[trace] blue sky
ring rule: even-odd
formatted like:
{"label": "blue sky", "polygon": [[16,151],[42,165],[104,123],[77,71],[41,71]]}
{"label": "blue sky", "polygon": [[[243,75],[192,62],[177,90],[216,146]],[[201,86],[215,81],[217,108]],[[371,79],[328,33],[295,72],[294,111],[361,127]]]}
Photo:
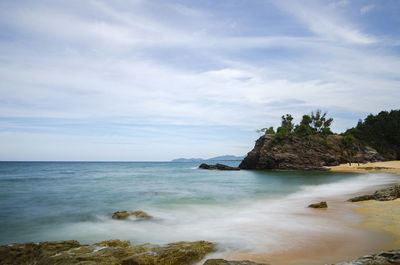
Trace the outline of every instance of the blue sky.
{"label": "blue sky", "polygon": [[358,119],[370,113],[399,108],[400,86],[400,2],[396,0],[379,1],[369,0],[315,0],[299,1],[241,0],[219,1],[139,0],[125,1],[119,0],[59,1],[41,0],[33,1],[0,1],[0,160],[106,160],[110,161],[167,160],[179,157],[210,157],[227,154],[242,155],[251,150],[258,135],[254,130],[268,126],[279,126],[281,114],[291,113],[298,120],[302,115],[318,108],[326,111],[334,118],[333,131],[340,132],[355,125]]}

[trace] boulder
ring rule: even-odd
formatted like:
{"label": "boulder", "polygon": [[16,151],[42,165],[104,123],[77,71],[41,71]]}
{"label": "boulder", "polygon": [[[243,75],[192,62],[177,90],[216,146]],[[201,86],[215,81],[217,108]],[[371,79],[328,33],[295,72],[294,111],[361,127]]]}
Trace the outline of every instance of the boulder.
{"label": "boulder", "polygon": [[327,208],[328,206],[326,201],[324,201],[317,203],[308,205],[308,207],[313,208]]}
{"label": "boulder", "polygon": [[128,217],[133,216],[140,219],[147,219],[152,218],[152,216],[143,211],[139,210],[131,212],[124,211],[120,211],[114,212],[112,218],[115,219],[127,219]]}
{"label": "boulder", "polygon": [[237,261],[229,261],[222,259],[209,259],[202,265],[268,265],[268,264],[252,262],[247,260]]}
{"label": "boulder", "polygon": [[240,168],[236,167],[226,166],[228,165],[220,164],[218,163],[214,165],[210,165],[203,163],[198,167],[201,169],[218,170],[240,170]]}

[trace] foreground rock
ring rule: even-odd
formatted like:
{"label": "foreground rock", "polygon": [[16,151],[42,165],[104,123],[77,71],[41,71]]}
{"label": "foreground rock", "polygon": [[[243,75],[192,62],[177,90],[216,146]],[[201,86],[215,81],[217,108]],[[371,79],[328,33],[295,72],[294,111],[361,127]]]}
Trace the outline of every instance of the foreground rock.
{"label": "foreground rock", "polygon": [[0,264],[7,265],[26,265],[30,264],[41,265],[46,265],[50,264],[59,265],[79,264],[92,265],[158,265],[162,264],[175,265],[188,265],[200,260],[208,253],[214,251],[215,245],[212,243],[204,241],[188,242],[179,242],[161,246],[148,244],[132,245],[129,241],[109,240],[90,245],[81,245],[78,241],[66,241],[33,243],[15,244],[4,246],[0,246]]}
{"label": "foreground rock", "polygon": [[221,259],[209,259],[202,265],[269,265],[267,264],[261,263],[257,263],[245,260],[239,261],[229,261]]}
{"label": "foreground rock", "polygon": [[326,208],[328,207],[327,202],[323,201],[318,203],[312,204],[311,204],[307,207],[312,208]]}
{"label": "foreground rock", "polygon": [[400,185],[396,185],[376,191],[373,195],[368,195],[358,196],[350,199],[347,201],[354,202],[369,200],[386,201],[394,200],[398,198],[400,198]]}
{"label": "foreground rock", "polygon": [[375,149],[360,143],[355,143],[351,150],[346,146],[342,136],[338,135],[329,135],[326,137],[315,135],[309,138],[299,137],[295,135],[289,135],[285,138],[277,141],[274,134],[266,134],[258,139],[253,149],[246,156],[239,166],[242,169],[256,169],[263,170],[267,169],[290,170],[330,170],[324,166],[333,166],[349,162],[360,162],[358,163],[381,161],[385,160]]}
{"label": "foreground rock", "polygon": [[387,251],[372,255],[367,255],[352,261],[348,262],[344,262],[336,264],[337,265],[392,265],[396,265],[400,264],[400,250],[393,250],[391,251]]}
{"label": "foreground rock", "polygon": [[199,166],[200,169],[218,170],[240,170],[240,168],[238,167],[233,167],[222,164],[217,163],[216,165],[209,165],[204,163]]}
{"label": "foreground rock", "polygon": [[147,219],[152,218],[152,216],[143,211],[139,210],[131,212],[124,211],[120,211],[114,212],[112,218],[115,219],[127,219],[128,217],[133,216],[140,219]]}

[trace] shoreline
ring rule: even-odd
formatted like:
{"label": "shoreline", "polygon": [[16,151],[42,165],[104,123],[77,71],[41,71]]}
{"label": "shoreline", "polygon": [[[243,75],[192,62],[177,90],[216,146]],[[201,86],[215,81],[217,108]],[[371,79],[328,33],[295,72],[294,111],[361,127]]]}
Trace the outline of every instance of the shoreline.
{"label": "shoreline", "polygon": [[[348,221],[347,226],[362,232],[344,236],[334,235],[328,238],[323,236],[317,237],[311,237],[309,241],[302,246],[289,250],[284,250],[261,255],[243,251],[235,254],[226,256],[225,258],[235,260],[244,259],[276,265],[305,265],[330,264],[352,260],[364,255],[400,248],[400,199],[389,201],[379,201],[371,200],[359,202],[345,202],[354,195],[363,195],[372,193],[382,187],[374,187],[373,189],[360,191],[354,191],[349,197],[342,201],[338,200],[328,203],[328,205],[335,205],[334,212],[327,218],[335,218],[335,215],[345,215],[351,212],[359,217],[359,221]],[[342,164],[338,166],[328,167],[331,172],[360,173],[392,173],[400,176],[400,161],[387,161],[383,162],[379,162],[360,164],[354,163],[350,166],[349,164]],[[363,246],[354,246],[354,244],[362,241]],[[368,243],[371,238],[373,239],[372,244]],[[328,207],[328,211],[333,209],[333,207]],[[317,212],[315,218],[320,218]],[[395,182],[388,186],[396,184]],[[396,183],[400,183],[400,179]]]}
{"label": "shoreline", "polygon": [[[329,232],[322,230],[320,234],[313,232],[309,234],[287,235],[293,237],[293,241],[297,241],[295,245],[282,245],[273,249],[266,249],[265,253],[259,250],[241,250],[230,253],[212,253],[208,256],[212,258],[223,258],[227,260],[249,260],[255,262],[277,265],[309,265],[332,264],[352,260],[364,255],[370,254],[389,249],[387,246],[389,242],[393,242],[393,236],[385,231],[378,229],[372,229],[359,225],[364,222],[361,213],[354,211],[355,206],[342,200],[330,200],[328,203],[328,209],[310,209],[309,214],[312,218],[326,220],[327,226],[320,229],[332,230],[332,228],[336,229]],[[329,222],[335,218],[340,220],[335,223],[339,226],[333,226]]]}
{"label": "shoreline", "polygon": [[[393,249],[400,248],[400,199],[396,199],[391,201],[383,201],[369,200],[357,202],[348,202],[348,204],[357,206],[352,209],[353,211],[363,216],[363,220],[356,226],[371,231],[379,231],[387,234],[392,237],[392,241],[385,244],[385,249]],[[377,162],[362,164],[352,163],[352,165],[346,164],[342,164],[338,166],[329,167],[331,172],[351,172],[358,173],[379,172],[392,173],[400,176],[400,161],[397,160],[393,161]],[[397,183],[400,184],[400,177]]]}

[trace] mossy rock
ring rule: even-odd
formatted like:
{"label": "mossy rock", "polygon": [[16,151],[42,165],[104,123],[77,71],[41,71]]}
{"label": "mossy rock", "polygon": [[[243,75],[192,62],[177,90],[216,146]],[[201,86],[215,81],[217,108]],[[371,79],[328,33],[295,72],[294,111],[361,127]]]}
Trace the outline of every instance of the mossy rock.
{"label": "mossy rock", "polygon": [[312,204],[311,204],[307,207],[314,208],[327,208],[328,206],[326,201],[323,201],[318,203]]}
{"label": "mossy rock", "polygon": [[140,219],[147,219],[152,218],[152,216],[141,210],[138,210],[136,211],[129,212],[125,211],[120,211],[114,212],[112,218],[115,219],[126,219],[131,216],[133,216]]}
{"label": "mossy rock", "polygon": [[183,242],[171,243],[163,247],[155,247],[151,248],[146,252],[135,255],[122,260],[122,265],[156,265],[160,264],[173,265],[180,265],[191,264],[196,261],[201,260],[206,254],[211,252],[215,250],[215,244],[210,242],[202,241],[197,241],[195,242]]}

